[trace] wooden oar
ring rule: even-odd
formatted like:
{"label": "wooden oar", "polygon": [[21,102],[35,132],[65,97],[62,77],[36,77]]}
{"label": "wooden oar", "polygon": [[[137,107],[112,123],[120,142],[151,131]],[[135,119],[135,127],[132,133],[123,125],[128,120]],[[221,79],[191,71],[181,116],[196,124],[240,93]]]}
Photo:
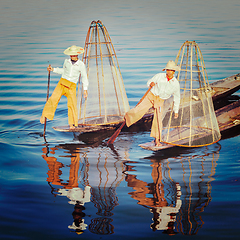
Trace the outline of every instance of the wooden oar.
{"label": "wooden oar", "polygon": [[[124,126],[125,126],[126,122],[125,120],[121,125],[110,138],[107,142],[107,146],[108,145],[114,144],[113,143],[121,131]],[[150,86],[146,93],[144,95],[140,100],[136,106],[140,104],[149,92],[151,90],[152,86]]]}
{"label": "wooden oar", "polygon": [[[49,93],[50,79],[50,69],[48,72],[48,83],[47,94],[46,101],[47,101],[49,97]],[[46,122],[47,118],[45,117],[44,125],[44,129],[43,136],[45,136],[46,129],[46,125],[47,121]],[[51,66],[50,64],[49,67]]]}

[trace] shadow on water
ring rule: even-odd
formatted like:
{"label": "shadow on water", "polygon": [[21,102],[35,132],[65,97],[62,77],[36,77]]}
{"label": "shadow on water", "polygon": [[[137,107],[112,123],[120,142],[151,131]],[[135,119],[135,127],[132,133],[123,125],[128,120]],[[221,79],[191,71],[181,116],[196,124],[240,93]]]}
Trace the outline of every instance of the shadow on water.
{"label": "shadow on water", "polygon": [[[171,235],[179,234],[188,235],[196,235],[205,223],[201,215],[211,200],[211,183],[216,170],[218,156],[221,145],[217,143],[210,147],[198,149],[177,149],[156,154],[138,161],[130,161],[129,142],[119,140],[114,147],[110,148],[97,143],[102,142],[95,139],[93,145],[79,144],[61,144],[51,147],[47,144],[42,148],[42,157],[46,162],[48,169],[46,180],[54,197],[64,197],[68,198],[68,204],[72,205],[72,222],[67,226],[70,232],[74,232],[78,234],[89,232],[100,235],[115,234],[120,228],[129,233],[138,229],[135,225],[141,221],[141,225],[155,232]],[[143,206],[142,211],[137,206]],[[124,198],[125,205],[121,206]],[[148,216],[144,209],[148,209]],[[127,188],[122,188],[125,184]]]}
{"label": "shadow on water", "polygon": [[86,133],[80,134],[76,134],[74,135],[74,139],[81,141],[87,145],[96,146],[103,144],[104,144],[104,140],[109,138],[110,137],[111,137],[114,132],[114,130],[107,130],[109,131],[104,130],[99,132]]}

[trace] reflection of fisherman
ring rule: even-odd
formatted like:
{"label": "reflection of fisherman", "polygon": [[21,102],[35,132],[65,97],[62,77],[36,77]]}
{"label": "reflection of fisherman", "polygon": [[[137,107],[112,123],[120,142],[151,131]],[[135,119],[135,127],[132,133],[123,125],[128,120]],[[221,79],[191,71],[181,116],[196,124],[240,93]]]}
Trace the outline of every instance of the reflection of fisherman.
{"label": "reflection of fisherman", "polygon": [[81,188],[63,189],[59,189],[58,191],[62,196],[66,196],[70,199],[69,204],[73,204],[75,205],[74,210],[72,214],[74,220],[72,224],[67,227],[70,229],[75,230],[77,234],[79,234],[83,233],[83,230],[86,230],[87,224],[84,223],[84,221],[83,217],[85,217],[85,213],[82,211],[85,210],[84,203],[89,202],[90,202],[90,198],[91,194],[90,191],[91,187],[90,186],[86,186],[84,192]]}
{"label": "reflection of fisherman", "polygon": [[74,208],[74,210],[72,214],[74,220],[72,224],[73,225],[69,225],[68,228],[74,230],[77,234],[81,234],[86,230],[87,224],[84,223],[84,219],[83,218],[85,217],[85,213],[81,211],[85,210],[85,207],[79,204],[76,204]]}
{"label": "reflection of fisherman", "polygon": [[91,187],[90,186],[86,186],[84,192],[81,188],[77,187],[70,189],[60,189],[57,191],[61,194],[60,195],[68,197],[70,199],[69,204],[75,204],[79,202],[84,205],[85,202],[90,202],[90,198],[91,194],[90,191]]}
{"label": "reflection of fisherman", "polygon": [[154,222],[151,226],[151,227],[154,231],[157,230],[164,230],[163,234],[164,233],[171,235],[176,234],[176,232],[174,232],[174,223],[176,220],[176,215],[178,212],[182,204],[182,202],[180,199],[181,193],[180,186],[177,182],[176,185],[177,191],[176,206],[174,207],[169,206],[161,207],[157,207],[153,208],[150,210],[154,215]]}
{"label": "reflection of fisherman", "polygon": [[155,138],[155,146],[161,146],[162,117],[163,107],[164,101],[170,98],[173,94],[174,100],[174,107],[173,109],[175,114],[173,118],[178,118],[178,113],[180,101],[180,86],[178,80],[174,76],[175,71],[179,71],[180,69],[175,63],[175,62],[170,60],[167,64],[163,71],[167,70],[166,73],[159,73],[149,80],[147,84],[152,87],[151,91],[147,95],[140,104],[139,104],[134,108],[128,111],[125,116],[126,121],[126,125],[129,127],[143,117],[146,112],[152,107],[154,108],[154,115],[152,123],[151,133],[151,137]]}

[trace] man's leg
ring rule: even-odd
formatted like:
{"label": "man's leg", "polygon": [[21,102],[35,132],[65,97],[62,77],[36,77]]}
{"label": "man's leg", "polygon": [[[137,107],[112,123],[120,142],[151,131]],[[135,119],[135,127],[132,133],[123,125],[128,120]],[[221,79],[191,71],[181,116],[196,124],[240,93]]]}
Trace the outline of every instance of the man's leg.
{"label": "man's leg", "polygon": [[76,84],[73,83],[66,93],[66,96],[68,101],[67,106],[68,104],[68,121],[69,123],[70,129],[78,126],[78,118],[77,107],[76,90]]}
{"label": "man's leg", "polygon": [[142,102],[132,109],[131,109],[125,114],[125,118],[127,127],[131,126],[133,124],[142,118],[144,115],[153,105],[151,100],[153,95],[150,91],[147,96],[144,98]]}
{"label": "man's leg", "polygon": [[162,145],[161,143],[162,125],[162,111],[164,100],[159,98],[157,104],[155,104],[154,112],[154,116],[153,118],[151,132],[150,136],[155,138],[155,144],[156,146],[160,146]]}
{"label": "man's leg", "polygon": [[44,123],[45,117],[49,119],[49,120],[53,120],[57,106],[61,98],[63,91],[63,87],[60,83],[60,81],[59,81],[51,96],[46,103],[43,110],[42,115],[39,122]]}

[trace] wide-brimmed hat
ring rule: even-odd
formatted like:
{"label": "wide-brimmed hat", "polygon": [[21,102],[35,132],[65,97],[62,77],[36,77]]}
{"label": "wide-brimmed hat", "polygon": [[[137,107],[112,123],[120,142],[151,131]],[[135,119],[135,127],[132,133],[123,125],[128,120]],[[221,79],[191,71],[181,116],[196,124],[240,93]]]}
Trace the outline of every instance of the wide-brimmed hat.
{"label": "wide-brimmed hat", "polygon": [[176,65],[174,61],[170,60],[169,60],[166,66],[162,71],[169,70],[180,71],[180,67]]}
{"label": "wide-brimmed hat", "polygon": [[83,53],[84,51],[85,50],[81,47],[75,46],[77,45],[72,45],[72,46],[67,48],[64,52],[64,54],[69,55],[78,55]]}

